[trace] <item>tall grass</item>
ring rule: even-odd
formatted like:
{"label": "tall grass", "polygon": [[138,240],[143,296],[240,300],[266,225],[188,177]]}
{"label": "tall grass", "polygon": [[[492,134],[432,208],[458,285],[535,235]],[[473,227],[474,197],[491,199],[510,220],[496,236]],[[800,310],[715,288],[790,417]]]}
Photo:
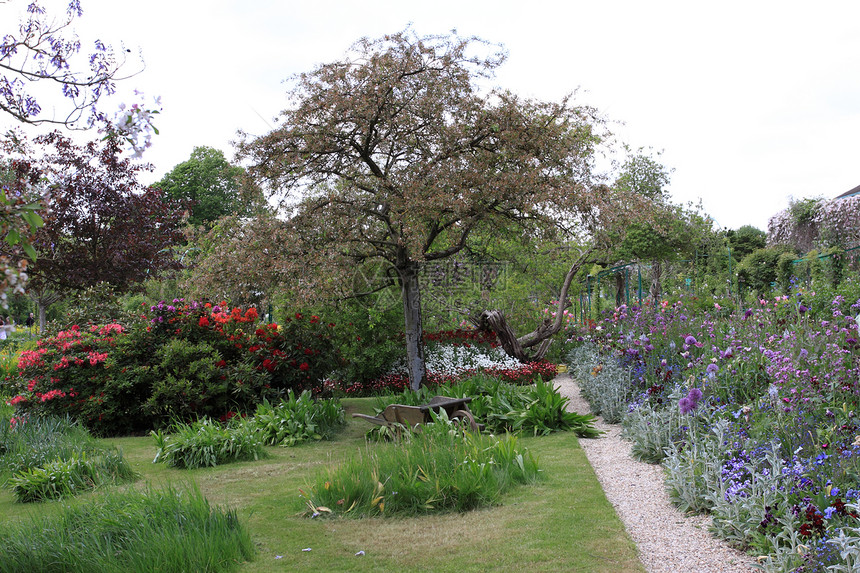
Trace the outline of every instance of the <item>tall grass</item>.
{"label": "tall grass", "polygon": [[69,418],[47,417],[20,417],[12,425],[9,418],[0,417],[0,483],[11,487],[17,500],[22,502],[39,501],[69,496],[110,483],[120,483],[137,479],[137,475],[118,449],[102,445],[84,428]]}
{"label": "tall grass", "polygon": [[127,492],[112,492],[104,496],[64,507],[61,513],[39,519],[0,525],[0,573],[25,571],[33,573],[61,571],[69,573],[122,573],[207,571],[215,573],[235,570],[239,563],[253,558],[254,546],[249,534],[237,518],[235,511],[212,507],[197,488],[179,489],[168,487],[158,491],[151,489]]}
{"label": "tall grass", "polygon": [[153,463],[162,462],[171,467],[191,469],[203,467],[212,467],[235,461],[256,460],[267,457],[260,433],[252,423],[237,416],[225,426],[206,417],[192,423],[177,423],[171,426],[169,436],[159,430],[151,433],[155,441],[157,450]]}
{"label": "tall grass", "polygon": [[473,433],[441,420],[425,427],[399,443],[370,446],[340,466],[326,468],[312,481],[306,497],[307,513],[315,517],[321,514],[340,514],[359,517],[379,515],[415,515],[443,511],[464,511],[497,503],[501,495],[514,485],[537,481],[539,474],[537,460],[526,450],[519,447],[515,435],[496,437]]}

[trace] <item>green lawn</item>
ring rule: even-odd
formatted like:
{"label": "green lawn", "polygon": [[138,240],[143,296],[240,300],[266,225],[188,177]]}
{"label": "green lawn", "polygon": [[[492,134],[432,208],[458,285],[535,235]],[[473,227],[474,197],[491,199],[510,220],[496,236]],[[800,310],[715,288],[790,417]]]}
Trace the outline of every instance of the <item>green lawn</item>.
{"label": "green lawn", "polygon": [[[302,508],[299,491],[319,466],[340,460],[364,447],[363,435],[369,424],[348,417],[349,425],[334,441],[313,443],[292,448],[269,448],[270,459],[196,470],[178,470],[151,463],[156,449],[150,437],[112,439],[107,442],[120,446],[135,469],[151,484],[196,482],[211,503],[234,507],[248,526],[259,550],[255,561],[241,565],[240,572],[299,571],[523,571],[644,572],[634,546],[607,500],[573,433],[561,433],[539,438],[521,438],[520,444],[534,451],[547,478],[537,485],[519,487],[505,497],[501,506],[460,514],[444,514],[417,518],[311,519],[296,516]],[[0,513],[10,520],[57,510],[59,503],[15,504],[9,490],[1,490]],[[343,401],[349,411],[371,411],[371,399],[351,399]]]}

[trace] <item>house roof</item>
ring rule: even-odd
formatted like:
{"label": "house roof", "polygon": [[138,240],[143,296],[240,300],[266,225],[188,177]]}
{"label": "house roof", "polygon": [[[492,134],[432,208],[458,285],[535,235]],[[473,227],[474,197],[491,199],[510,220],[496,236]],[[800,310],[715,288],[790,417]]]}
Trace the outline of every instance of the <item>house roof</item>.
{"label": "house roof", "polygon": [[858,186],[836,197],[836,199],[846,198],[852,196],[856,195],[860,195],[860,185],[858,185]]}

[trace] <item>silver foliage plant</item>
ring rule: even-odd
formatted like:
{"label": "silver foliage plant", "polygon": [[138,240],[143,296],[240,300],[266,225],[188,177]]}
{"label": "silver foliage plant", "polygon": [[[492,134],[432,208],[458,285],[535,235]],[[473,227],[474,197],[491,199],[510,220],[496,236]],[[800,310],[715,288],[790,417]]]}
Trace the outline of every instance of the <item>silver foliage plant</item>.
{"label": "silver foliage plant", "polygon": [[572,376],[578,381],[582,395],[589,403],[592,412],[603,417],[607,423],[620,423],[629,409],[628,404],[633,397],[633,387],[630,371],[618,365],[612,357],[601,357],[595,346],[587,343],[572,350],[568,356]]}

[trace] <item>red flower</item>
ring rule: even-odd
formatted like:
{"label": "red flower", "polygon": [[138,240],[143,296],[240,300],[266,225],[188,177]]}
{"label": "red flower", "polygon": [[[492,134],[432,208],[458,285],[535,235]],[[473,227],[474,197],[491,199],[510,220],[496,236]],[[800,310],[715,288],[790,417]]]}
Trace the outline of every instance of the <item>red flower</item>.
{"label": "red flower", "polygon": [[296,314],[295,312],[295,318],[298,320],[302,320],[302,314],[297,312]]}
{"label": "red flower", "polygon": [[307,371],[310,368],[308,363],[306,362],[304,362],[300,364],[299,369],[303,371]]}
{"label": "red flower", "polygon": [[210,323],[207,316],[203,315],[199,320],[199,323],[198,323],[200,327],[206,327],[210,326]]}

